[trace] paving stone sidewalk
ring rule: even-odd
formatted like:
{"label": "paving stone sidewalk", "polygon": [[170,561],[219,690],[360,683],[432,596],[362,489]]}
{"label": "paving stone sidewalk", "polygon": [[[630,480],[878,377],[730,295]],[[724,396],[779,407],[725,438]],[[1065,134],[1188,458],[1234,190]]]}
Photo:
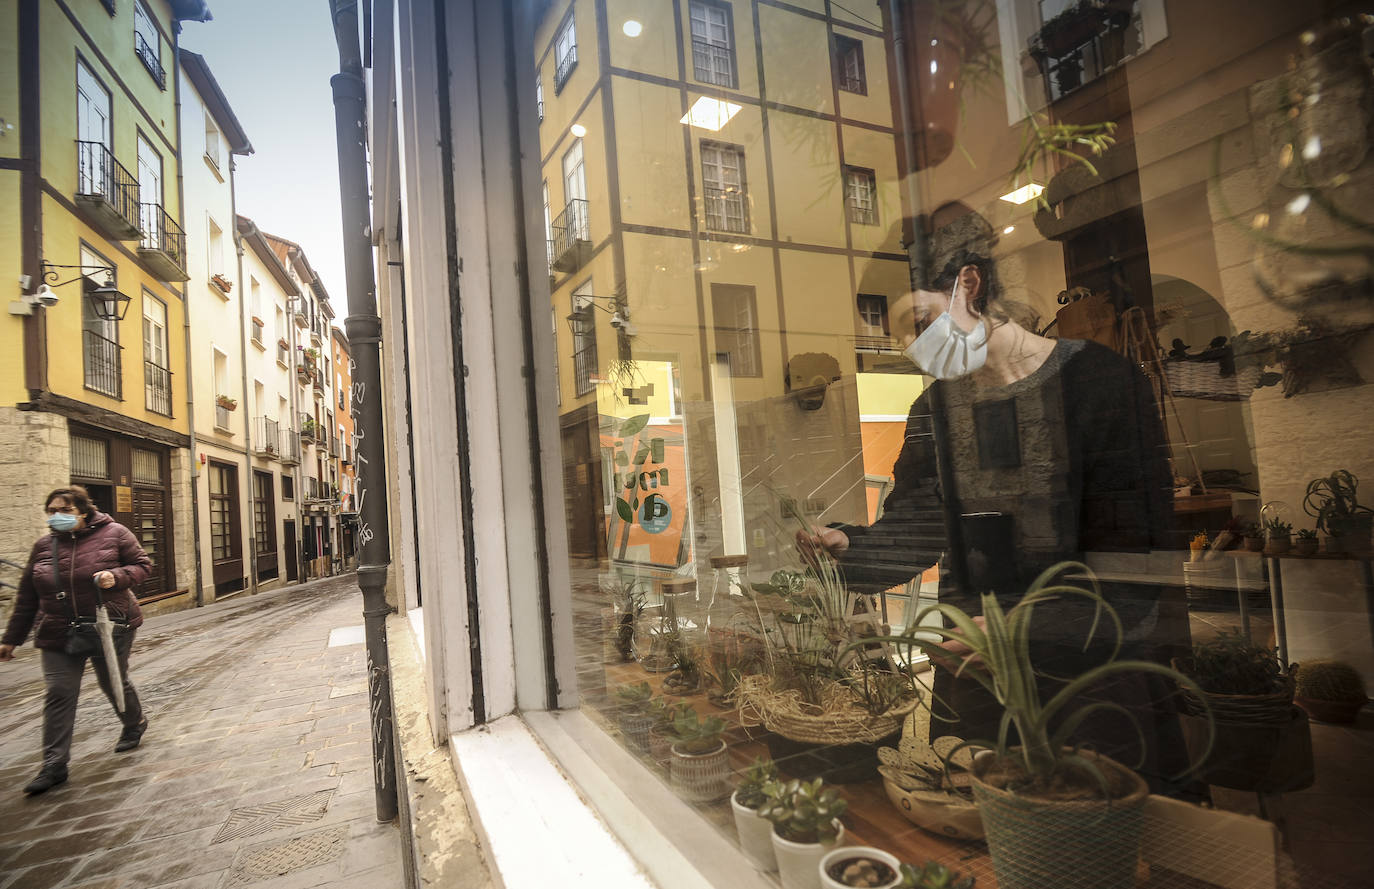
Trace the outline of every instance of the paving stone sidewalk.
{"label": "paving stone sidewalk", "polygon": [[43,684],[37,653],[27,642],[0,673],[0,889],[306,889],[325,885],[339,889],[399,889],[404,883],[397,826],[376,823],[360,595],[352,576],[333,578],[147,620],[135,643],[130,668],[151,723],[140,749],[121,754],[111,752],[121,727],[88,668],[81,693],[68,783],[36,797],[26,798],[21,789],[39,770]]}

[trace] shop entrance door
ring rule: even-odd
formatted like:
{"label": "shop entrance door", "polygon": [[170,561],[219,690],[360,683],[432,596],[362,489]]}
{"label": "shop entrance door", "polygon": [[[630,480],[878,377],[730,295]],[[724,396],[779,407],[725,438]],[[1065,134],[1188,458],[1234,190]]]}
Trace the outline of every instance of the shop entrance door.
{"label": "shop entrance door", "polygon": [[167,550],[167,527],[164,495],[161,491],[138,488],[133,491],[133,531],[152,563],[152,573],[139,587],[136,593],[141,599],[173,589],[172,580],[168,575],[169,564],[165,557]]}
{"label": "shop entrance door", "polygon": [[287,581],[295,583],[298,579],[298,562],[296,524],[294,520],[284,520],[283,527],[285,565]]}

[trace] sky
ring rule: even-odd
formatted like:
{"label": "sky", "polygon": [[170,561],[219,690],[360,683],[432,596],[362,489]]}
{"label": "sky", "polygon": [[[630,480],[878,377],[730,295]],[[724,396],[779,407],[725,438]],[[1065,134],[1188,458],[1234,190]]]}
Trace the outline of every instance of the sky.
{"label": "sky", "polygon": [[237,212],[252,219],[264,231],[300,244],[325,286],[339,322],[347,313],[333,104],[329,78],[340,70],[327,0],[210,0],[212,22],[184,22],[180,45],[203,56],[253,146],[254,154],[234,159]]}

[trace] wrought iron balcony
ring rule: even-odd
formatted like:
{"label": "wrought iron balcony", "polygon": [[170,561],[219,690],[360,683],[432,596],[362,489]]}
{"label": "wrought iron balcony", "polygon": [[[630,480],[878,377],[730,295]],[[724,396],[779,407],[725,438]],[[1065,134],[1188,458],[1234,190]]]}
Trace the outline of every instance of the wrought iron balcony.
{"label": "wrought iron balcony", "polygon": [[115,240],[135,240],[141,238],[139,199],[139,186],[136,178],[116,160],[110,150],[103,143],[90,141],[77,141],[78,183],[75,202],[86,209],[102,233]]}
{"label": "wrought iron balcony", "polygon": [[703,197],[707,230],[746,234],[750,232],[747,196],[737,187],[722,188],[710,186],[703,186]]}
{"label": "wrought iron balcony", "polygon": [[166,74],[160,62],[157,49],[149,45],[141,33],[134,31],[134,46],[136,54],[160,88],[166,90]]}
{"label": "wrought iron balcony", "polygon": [[693,64],[695,77],[698,81],[729,88],[735,88],[734,59],[732,51],[727,47],[719,46],[698,38],[693,38]]}
{"label": "wrought iron balcony", "polygon": [[566,83],[577,64],[577,48],[575,43],[558,63],[555,73],[555,96],[559,93]]}
{"label": "wrought iron balcony", "polygon": [[896,342],[891,336],[879,334],[875,335],[855,335],[854,340],[856,351],[886,354],[898,354],[899,350]]}
{"label": "wrought iron balcony", "polygon": [[91,330],[84,330],[84,387],[122,401],[122,347],[117,343]]}
{"label": "wrought iron balcony", "polygon": [[329,451],[332,457],[339,457],[341,454],[341,450],[340,437],[336,435],[331,435]]}
{"label": "wrought iron balcony", "polygon": [[256,419],[254,426],[253,445],[255,454],[262,457],[277,458],[279,454],[280,442],[281,437],[278,422],[274,419],[263,416]]}
{"label": "wrought iron balcony", "polygon": [[551,268],[564,272],[572,272],[581,267],[589,256],[591,247],[588,214],[588,202],[583,199],[574,199],[569,201],[565,209],[551,224],[551,232],[553,236]]}
{"label": "wrought iron balcony", "polygon": [[150,361],[145,361],[145,409],[165,416],[172,417],[171,370]]}
{"label": "wrought iron balcony", "polygon": [[143,234],[138,249],[140,259],[160,280],[182,282],[190,278],[185,269],[186,255],[186,239],[184,231],[160,204],[144,203],[140,205],[140,217]]}
{"label": "wrought iron balcony", "polygon": [[299,437],[295,430],[285,427],[279,428],[278,458],[283,465],[296,465],[300,463],[301,450]]}

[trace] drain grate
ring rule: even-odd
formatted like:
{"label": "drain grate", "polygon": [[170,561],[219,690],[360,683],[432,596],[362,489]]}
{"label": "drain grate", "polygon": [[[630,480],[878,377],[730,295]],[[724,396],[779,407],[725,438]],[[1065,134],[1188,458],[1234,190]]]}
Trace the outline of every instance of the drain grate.
{"label": "drain grate", "polygon": [[341,825],[313,833],[246,848],[237,858],[222,889],[231,889],[326,863],[338,858],[343,854],[348,831],[347,825]]}
{"label": "drain grate", "polygon": [[334,790],[330,789],[270,803],[234,809],[213,840],[212,844],[254,836],[284,826],[297,826],[318,821],[325,813]]}

